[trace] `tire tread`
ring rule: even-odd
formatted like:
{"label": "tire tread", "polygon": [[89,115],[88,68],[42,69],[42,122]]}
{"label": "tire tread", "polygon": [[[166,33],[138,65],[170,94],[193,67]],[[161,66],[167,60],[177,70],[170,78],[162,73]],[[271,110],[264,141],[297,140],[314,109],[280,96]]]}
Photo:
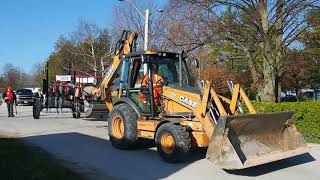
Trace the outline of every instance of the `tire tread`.
{"label": "tire tread", "polygon": [[[179,124],[167,123],[159,127],[159,128],[156,134],[156,143],[158,152],[163,159],[168,162],[172,163],[181,162],[187,159],[188,156],[190,152],[191,146],[191,140],[189,132],[188,133],[187,128]],[[171,154],[167,154],[163,151],[161,145],[160,140],[161,134],[164,132],[168,132],[173,136],[176,143],[176,146],[174,150]]]}

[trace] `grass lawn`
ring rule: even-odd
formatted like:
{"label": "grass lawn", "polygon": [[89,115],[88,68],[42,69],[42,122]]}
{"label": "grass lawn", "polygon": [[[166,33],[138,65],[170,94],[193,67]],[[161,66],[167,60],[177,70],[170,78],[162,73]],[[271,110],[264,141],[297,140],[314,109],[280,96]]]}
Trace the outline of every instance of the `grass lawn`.
{"label": "grass lawn", "polygon": [[60,180],[64,179],[69,180],[80,180],[85,178],[67,168],[60,165],[58,161],[56,160],[46,152],[37,147],[35,147],[29,144],[25,143],[18,139],[5,137],[0,136],[0,179],[3,180]]}

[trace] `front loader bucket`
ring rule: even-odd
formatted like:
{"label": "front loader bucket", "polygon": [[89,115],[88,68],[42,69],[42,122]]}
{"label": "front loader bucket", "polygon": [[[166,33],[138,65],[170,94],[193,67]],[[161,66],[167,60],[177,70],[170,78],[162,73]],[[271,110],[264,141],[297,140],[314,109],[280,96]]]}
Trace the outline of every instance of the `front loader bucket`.
{"label": "front loader bucket", "polygon": [[294,112],[277,112],[275,113],[268,113],[244,115],[228,116],[220,118],[214,130],[207,152],[207,158],[212,162],[224,169],[241,169],[259,165],[305,153],[307,148],[307,146],[302,136],[292,124],[294,117]]}

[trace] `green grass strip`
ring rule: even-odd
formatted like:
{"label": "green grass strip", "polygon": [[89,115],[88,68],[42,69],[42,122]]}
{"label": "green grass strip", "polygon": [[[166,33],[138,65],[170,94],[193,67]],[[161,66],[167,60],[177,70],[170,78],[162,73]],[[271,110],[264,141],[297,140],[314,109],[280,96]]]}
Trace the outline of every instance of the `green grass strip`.
{"label": "green grass strip", "polygon": [[71,180],[78,180],[85,179],[78,174],[63,166],[49,154],[40,148],[33,146],[18,139],[5,137],[0,137],[0,179],[3,180],[60,180],[64,179]]}

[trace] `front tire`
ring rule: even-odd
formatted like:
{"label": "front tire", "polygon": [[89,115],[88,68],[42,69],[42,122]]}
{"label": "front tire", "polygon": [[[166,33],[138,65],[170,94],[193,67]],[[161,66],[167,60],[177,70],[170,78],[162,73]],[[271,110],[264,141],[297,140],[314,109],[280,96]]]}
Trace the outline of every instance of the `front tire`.
{"label": "front tire", "polygon": [[181,162],[186,160],[190,152],[191,146],[191,140],[190,135],[186,128],[187,127],[185,127],[179,124],[167,123],[159,127],[159,128],[156,133],[156,137],[155,140],[157,148],[157,150],[160,156],[166,161],[172,163]]}
{"label": "front tire", "polygon": [[114,107],[111,112],[109,117],[108,124],[108,133],[110,137],[111,144],[118,149],[125,150],[134,148],[134,146],[137,140],[137,122],[138,116],[137,114],[129,105],[125,104],[119,104]]}

